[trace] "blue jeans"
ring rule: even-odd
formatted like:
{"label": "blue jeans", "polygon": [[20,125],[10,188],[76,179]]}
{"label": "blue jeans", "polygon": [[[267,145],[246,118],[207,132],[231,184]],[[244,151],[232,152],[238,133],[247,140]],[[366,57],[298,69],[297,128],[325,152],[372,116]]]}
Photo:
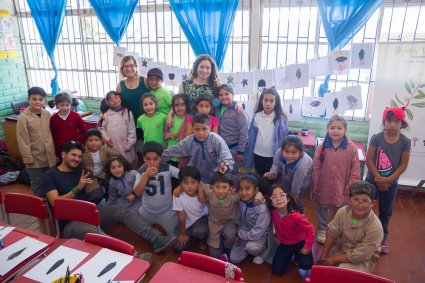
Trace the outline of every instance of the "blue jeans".
{"label": "blue jeans", "polygon": [[291,261],[293,256],[295,261],[301,269],[308,270],[312,268],[313,263],[313,259],[312,252],[306,255],[300,253],[301,249],[306,245],[304,240],[292,245],[280,244],[274,256],[272,264],[272,270],[274,274],[278,275],[282,275],[287,269]]}
{"label": "blue jeans", "polygon": [[388,232],[388,226],[390,218],[392,215],[393,206],[397,193],[398,186],[398,182],[391,183],[389,189],[386,191],[380,191],[374,180],[367,178],[366,181],[367,181],[375,186],[375,197],[378,201],[379,214],[378,216],[380,220],[383,227],[384,236],[384,240],[388,239],[387,238]]}

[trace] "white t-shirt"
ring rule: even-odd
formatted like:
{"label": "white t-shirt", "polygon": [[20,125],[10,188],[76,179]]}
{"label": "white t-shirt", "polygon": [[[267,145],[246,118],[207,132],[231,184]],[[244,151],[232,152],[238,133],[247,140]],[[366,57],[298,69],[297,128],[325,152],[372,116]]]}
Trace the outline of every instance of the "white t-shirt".
{"label": "white t-shirt", "polygon": [[102,173],[103,169],[103,166],[100,157],[99,151],[97,151],[93,153],[91,151],[90,154],[91,154],[94,166],[93,172],[93,176],[98,176]]}
{"label": "white t-shirt", "polygon": [[275,117],[275,112],[273,111],[270,115],[266,115],[264,111],[256,114],[254,120],[254,126],[258,128],[258,133],[256,139],[256,141],[253,152],[258,155],[264,157],[274,157],[273,147],[274,131],[275,126],[273,120]]}
{"label": "white t-shirt", "polygon": [[208,210],[206,204],[199,203],[197,196],[192,197],[183,192],[178,198],[173,196],[173,210],[178,211],[185,211],[186,215],[186,223],[185,225],[186,229],[194,223],[203,216],[208,214]]}

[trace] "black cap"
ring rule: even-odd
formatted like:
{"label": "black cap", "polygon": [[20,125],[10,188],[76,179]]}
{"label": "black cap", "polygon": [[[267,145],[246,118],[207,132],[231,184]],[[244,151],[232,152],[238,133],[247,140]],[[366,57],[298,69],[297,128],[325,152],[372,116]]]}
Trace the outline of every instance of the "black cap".
{"label": "black cap", "polygon": [[153,68],[149,70],[147,74],[147,76],[151,75],[155,75],[161,78],[162,81],[163,79],[163,73],[161,69],[159,68]]}
{"label": "black cap", "polygon": [[221,89],[224,89],[233,94],[234,94],[233,88],[232,85],[228,84],[224,84],[220,85],[218,88],[217,86],[216,93],[216,97],[219,97],[219,93]]}

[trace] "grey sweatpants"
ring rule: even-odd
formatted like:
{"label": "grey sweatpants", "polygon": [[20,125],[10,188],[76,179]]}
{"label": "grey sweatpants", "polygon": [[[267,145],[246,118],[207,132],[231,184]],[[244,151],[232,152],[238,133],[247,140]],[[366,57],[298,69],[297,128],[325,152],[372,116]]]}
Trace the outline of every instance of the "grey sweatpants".
{"label": "grey sweatpants", "polygon": [[[118,223],[121,223],[141,237],[153,243],[161,233],[142,220],[138,215],[124,207],[116,205],[101,204],[97,206],[99,212],[101,229],[105,229],[108,227]],[[84,239],[84,235],[87,233],[98,233],[97,228],[91,224],[75,221],[73,221],[65,225],[63,233],[65,238],[73,238]],[[105,234],[102,230],[100,233]]]}
{"label": "grey sweatpants", "polygon": [[26,171],[29,175],[30,179],[30,183],[33,194],[34,195],[40,197],[45,197],[45,193],[43,189],[44,175],[44,174],[48,169],[49,171],[49,167],[37,168],[30,168],[26,167]]}
{"label": "grey sweatpants", "polygon": [[222,253],[223,255],[224,249],[231,249],[233,243],[236,237],[237,229],[237,224],[231,221],[230,222],[226,223],[221,231],[220,236],[221,234],[220,241],[220,247],[216,248],[209,246],[209,253],[211,256],[215,258],[219,258]]}
{"label": "grey sweatpants", "polygon": [[244,260],[247,256],[249,254],[254,256],[258,256],[261,255],[266,248],[267,241],[267,237],[263,237],[259,240],[253,241],[242,241],[241,245],[236,245],[234,244],[231,250],[230,257],[230,262],[237,264]]}
{"label": "grey sweatpants", "polygon": [[330,213],[332,209],[333,216],[334,216],[340,207],[335,207],[331,205],[319,204],[318,202],[317,206],[316,211],[318,222],[317,228],[317,232],[322,231],[326,231],[327,225],[332,219],[329,219]]}
{"label": "grey sweatpants", "polygon": [[148,211],[146,211],[142,205],[139,209],[139,216],[143,221],[149,225],[153,225],[156,224],[160,225],[165,231],[168,236],[176,235],[176,233],[178,225],[178,218],[176,212],[171,209],[171,208],[164,212],[160,213],[152,213]]}

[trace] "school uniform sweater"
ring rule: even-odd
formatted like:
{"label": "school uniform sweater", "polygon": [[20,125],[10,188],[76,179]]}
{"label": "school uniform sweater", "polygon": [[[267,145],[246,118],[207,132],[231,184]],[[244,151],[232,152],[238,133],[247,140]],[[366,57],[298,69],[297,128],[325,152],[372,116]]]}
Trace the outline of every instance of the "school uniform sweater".
{"label": "school uniform sweater", "polygon": [[190,135],[181,141],[176,145],[164,151],[162,155],[162,162],[167,162],[174,157],[182,157],[186,156],[189,157],[189,165],[197,167],[201,175],[201,181],[209,184],[213,173],[218,171],[219,164],[223,162],[228,167],[229,171],[232,171],[234,162],[230,151],[224,140],[217,134],[213,133],[209,133],[208,137],[202,142],[195,138],[194,135]]}
{"label": "school uniform sweater", "polygon": [[58,113],[56,113],[51,117],[50,124],[51,131],[53,139],[55,146],[55,151],[57,157],[61,155],[63,145],[67,142],[72,140],[80,142],[84,144],[85,140],[85,136],[87,129],[85,123],[81,117],[77,112],[71,111],[65,120],[60,117]]}
{"label": "school uniform sweater", "polygon": [[237,113],[235,109],[235,103],[233,103],[225,109],[223,113],[221,113],[221,108],[226,107],[220,104],[214,111],[216,117],[218,117],[220,121],[219,130],[219,134],[225,141],[231,151],[235,153],[242,154],[245,152],[245,148],[248,140],[248,125],[247,117],[245,112],[241,113]]}
{"label": "school uniform sweater", "polygon": [[261,239],[267,239],[270,228],[270,214],[266,204],[264,203],[256,206],[252,203],[248,203],[240,201],[239,204],[241,220],[241,228],[238,232],[238,237],[246,241],[257,241]]}

